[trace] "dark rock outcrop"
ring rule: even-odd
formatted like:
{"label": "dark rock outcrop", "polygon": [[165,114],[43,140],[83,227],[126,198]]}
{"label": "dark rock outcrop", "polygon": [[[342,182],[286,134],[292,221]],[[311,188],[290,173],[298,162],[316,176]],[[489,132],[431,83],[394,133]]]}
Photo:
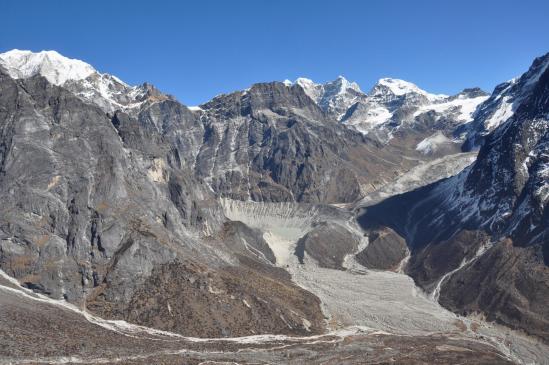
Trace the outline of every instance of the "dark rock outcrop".
{"label": "dark rock outcrop", "polygon": [[400,265],[407,255],[408,251],[405,240],[389,228],[387,228],[382,230],[369,232],[368,239],[369,242],[367,247],[355,256],[357,261],[364,266],[371,269],[380,270],[389,270],[393,271],[399,268]]}
{"label": "dark rock outcrop", "polygon": [[303,264],[305,255],[309,255],[318,262],[321,267],[342,270],[345,257],[350,254],[356,251],[359,243],[356,237],[344,227],[335,223],[320,223],[317,226],[298,241],[295,253]]}

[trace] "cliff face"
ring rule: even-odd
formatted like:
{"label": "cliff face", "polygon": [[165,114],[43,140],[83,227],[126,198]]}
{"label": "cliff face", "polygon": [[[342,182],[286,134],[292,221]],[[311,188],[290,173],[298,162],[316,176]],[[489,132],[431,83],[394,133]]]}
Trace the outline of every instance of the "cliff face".
{"label": "cliff face", "polygon": [[[549,235],[548,191],[549,121],[549,71],[545,69],[535,80],[535,85],[527,85],[532,95],[518,105],[513,116],[487,136],[475,163],[458,175],[403,195],[396,196],[370,208],[359,218],[364,228],[376,230],[380,227],[390,227],[404,237],[413,253],[406,270],[417,283],[430,291],[445,306],[460,313],[483,312],[491,319],[522,329],[548,340],[549,312],[544,304],[549,298]],[[538,69],[541,61],[536,60],[527,75]]]}
{"label": "cliff face", "polygon": [[[0,212],[0,267],[29,288],[47,295],[86,305],[91,310],[111,318],[120,318],[147,325],[177,330],[187,334],[217,336],[250,334],[254,331],[306,333],[302,318],[307,318],[311,325],[308,330],[318,332],[323,327],[318,299],[291,283],[288,276],[271,267],[246,248],[241,240],[234,238],[241,229],[227,230],[219,202],[204,181],[195,175],[185,159],[184,151],[194,139],[183,131],[195,129],[201,133],[199,118],[185,107],[171,100],[151,103],[140,113],[117,112],[111,115],[93,104],[86,103],[66,89],[53,85],[40,75],[17,81],[0,70],[0,147],[0,196],[3,202]],[[220,299],[215,284],[225,294],[230,315],[222,311],[212,311],[210,315],[192,319],[182,314],[189,310],[205,311],[213,297]],[[167,303],[150,304],[149,296],[167,297],[177,288],[176,293],[185,296],[168,304],[175,315],[168,321],[158,321],[159,308]],[[265,283],[275,278],[278,283],[266,292]],[[238,313],[245,309],[249,319],[241,322],[230,318],[245,318]],[[287,295],[295,299],[280,302],[273,310],[275,297],[279,301]],[[174,284],[173,276],[189,278]],[[261,240],[260,234],[249,241]],[[284,321],[294,324],[292,330]]]}
{"label": "cliff face", "polygon": [[[321,109],[296,85],[289,87],[281,83],[256,84],[246,91],[219,97],[202,106],[204,110],[201,115],[205,130],[203,144],[196,157],[195,172],[209,183],[215,191],[226,197],[240,200],[320,202],[352,202],[361,196],[360,186],[365,180],[373,178],[368,171],[376,168],[376,162],[367,167],[367,144],[361,135],[348,129],[327,117]],[[371,147],[377,149],[374,144],[370,143]]]}

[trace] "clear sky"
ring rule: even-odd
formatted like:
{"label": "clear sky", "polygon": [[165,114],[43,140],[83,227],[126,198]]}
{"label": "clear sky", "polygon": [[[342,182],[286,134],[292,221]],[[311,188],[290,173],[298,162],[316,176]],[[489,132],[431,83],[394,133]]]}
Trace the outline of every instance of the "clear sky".
{"label": "clear sky", "polygon": [[427,0],[361,1],[344,0],[322,1],[275,0],[125,1],[83,1],[3,0],[2,5],[2,30],[0,34],[0,53],[9,49],[56,50],[66,56],[86,61],[100,71],[114,74],[130,84],[137,84],[148,81],[188,105],[199,104],[218,94],[245,88],[255,82],[290,79],[304,76],[323,83],[340,75],[357,82],[366,91],[381,77],[401,78],[413,82],[430,92],[452,94],[466,87],[479,86],[490,92],[496,84],[524,72],[534,58],[549,51],[549,0],[450,0]]}

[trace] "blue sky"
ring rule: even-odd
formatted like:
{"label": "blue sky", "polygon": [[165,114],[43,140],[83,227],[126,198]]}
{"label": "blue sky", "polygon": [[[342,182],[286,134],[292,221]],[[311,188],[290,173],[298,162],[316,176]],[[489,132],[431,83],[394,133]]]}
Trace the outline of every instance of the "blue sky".
{"label": "blue sky", "polygon": [[34,50],[53,49],[69,57],[85,60],[100,71],[114,74],[130,84],[137,84],[148,81],[188,105],[199,104],[218,94],[244,88],[255,82],[290,79],[304,76],[321,83],[335,78],[340,74],[359,83],[366,92],[380,77],[403,78],[431,92],[453,94],[466,87],[479,86],[490,92],[496,84],[524,72],[534,58],[549,51],[549,0],[446,1],[408,0],[382,1],[321,0],[219,1],[206,0],[196,1],[40,1],[4,0],[2,4],[2,31],[0,35],[0,52],[15,48]]}

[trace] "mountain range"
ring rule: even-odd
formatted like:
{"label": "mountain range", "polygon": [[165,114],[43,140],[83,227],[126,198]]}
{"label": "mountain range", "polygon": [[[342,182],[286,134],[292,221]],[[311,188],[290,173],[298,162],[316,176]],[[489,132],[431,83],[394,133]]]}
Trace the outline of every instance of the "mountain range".
{"label": "mountain range", "polygon": [[[258,83],[190,108],[146,82],[134,87],[79,60],[69,59],[54,51],[35,52],[15,50],[0,54],[0,251],[1,331],[7,338],[0,348],[0,360],[54,362],[70,356],[85,361],[141,363],[152,356],[177,364],[176,354],[193,352],[188,363],[213,360],[249,363],[257,356],[270,363],[309,362],[359,363],[367,355],[375,362],[438,359],[440,363],[543,363],[549,356],[549,219],[547,204],[549,197],[549,54],[539,57],[523,75],[497,86],[491,95],[474,86],[452,96],[432,94],[404,80],[382,78],[367,92],[341,76],[321,85],[303,77],[293,81]],[[87,328],[88,338],[69,324]],[[144,351],[155,342],[159,352]],[[24,317],[43,318],[37,323]]]}

